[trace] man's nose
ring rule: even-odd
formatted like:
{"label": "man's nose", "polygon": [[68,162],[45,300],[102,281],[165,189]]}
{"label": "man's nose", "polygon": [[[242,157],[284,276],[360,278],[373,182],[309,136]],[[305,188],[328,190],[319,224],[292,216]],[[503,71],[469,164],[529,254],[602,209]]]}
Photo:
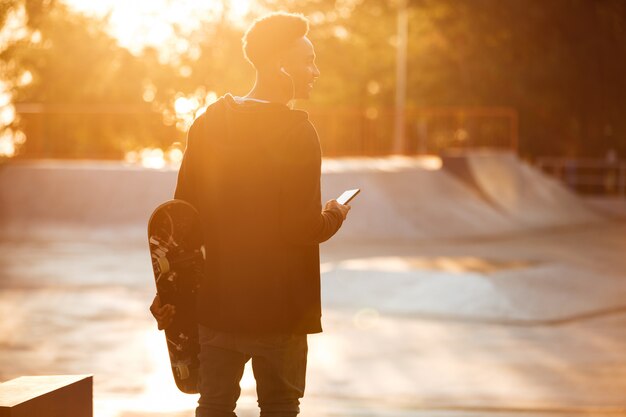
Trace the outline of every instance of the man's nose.
{"label": "man's nose", "polygon": [[318,78],[320,76],[320,72],[318,68],[315,65],[313,75],[314,78]]}

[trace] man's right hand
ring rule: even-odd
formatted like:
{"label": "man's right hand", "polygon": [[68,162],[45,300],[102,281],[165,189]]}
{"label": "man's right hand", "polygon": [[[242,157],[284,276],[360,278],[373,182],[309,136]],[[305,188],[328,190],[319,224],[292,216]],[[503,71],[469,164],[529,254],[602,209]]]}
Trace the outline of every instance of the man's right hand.
{"label": "man's right hand", "polygon": [[165,329],[172,323],[175,312],[175,306],[168,304],[162,306],[160,298],[157,293],[150,307],[150,311],[157,321],[159,331]]}
{"label": "man's right hand", "polygon": [[325,205],[325,210],[339,210],[342,216],[342,219],[345,220],[347,216],[347,214],[351,208],[351,206],[346,204],[346,205],[338,203],[335,199],[333,199],[328,201]]}

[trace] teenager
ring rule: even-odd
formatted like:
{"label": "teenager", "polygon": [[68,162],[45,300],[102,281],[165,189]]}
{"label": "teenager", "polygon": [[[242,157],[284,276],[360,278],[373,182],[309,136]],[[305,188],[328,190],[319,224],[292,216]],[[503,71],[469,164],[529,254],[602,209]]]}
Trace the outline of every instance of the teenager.
{"label": "teenager", "polygon": [[[330,199],[322,209],[320,192],[321,154],[318,136],[306,112],[289,108],[291,100],[308,98],[320,73],[316,65],[314,48],[307,36],[309,25],[303,15],[280,12],[267,15],[255,21],[243,36],[244,55],[256,70],[255,84],[245,96],[224,95],[195,120],[188,133],[187,145],[178,177],[175,198],[185,200],[197,208],[203,221],[207,260],[207,281],[200,284],[197,302],[197,315],[201,348],[197,417],[232,417],[240,391],[239,383],[247,361],[252,360],[261,417],[296,416],[299,412],[299,400],[304,395],[307,352],[307,335],[321,332],[320,271],[319,244],[333,236],[341,226],[351,207]],[[150,308],[162,329],[168,326],[175,312],[171,305],[162,306],[157,296]]]}

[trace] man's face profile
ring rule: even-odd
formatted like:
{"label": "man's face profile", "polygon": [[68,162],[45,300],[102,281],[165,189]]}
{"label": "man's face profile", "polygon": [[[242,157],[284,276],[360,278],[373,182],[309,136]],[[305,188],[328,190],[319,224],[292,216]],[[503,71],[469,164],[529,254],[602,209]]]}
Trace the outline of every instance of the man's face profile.
{"label": "man's face profile", "polygon": [[286,73],[290,75],[293,81],[294,87],[294,99],[308,99],[312,90],[315,79],[319,77],[320,73],[315,63],[315,54],[313,45],[307,37],[304,36],[295,41],[294,45],[285,52],[284,57],[281,61],[281,65]]}

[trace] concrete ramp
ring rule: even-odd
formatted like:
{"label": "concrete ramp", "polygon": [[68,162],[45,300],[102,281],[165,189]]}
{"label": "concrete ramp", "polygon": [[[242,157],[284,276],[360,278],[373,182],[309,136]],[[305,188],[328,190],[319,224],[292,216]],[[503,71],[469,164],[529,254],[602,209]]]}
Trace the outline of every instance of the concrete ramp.
{"label": "concrete ramp", "polygon": [[541,228],[595,222],[603,219],[581,199],[556,180],[544,174],[509,152],[487,151],[479,151],[447,155],[442,158],[444,169],[453,174],[478,193],[487,202],[509,218],[521,228]]}
{"label": "concrete ramp", "polygon": [[[444,170],[438,157],[411,157],[324,159],[322,179],[323,201],[337,197],[346,189],[361,187],[362,192],[355,200],[348,220],[334,241],[408,241],[489,236],[524,231],[528,229],[585,223],[600,220],[582,201],[559,184],[509,154],[469,154],[455,160],[458,169],[451,169],[450,159],[444,159]],[[72,233],[81,230],[87,234],[113,234],[118,240],[123,233],[144,238],[146,224],[153,208],[173,196],[178,170],[171,168],[156,170],[127,165],[121,162],[83,161],[27,161],[8,164],[0,168],[0,226],[5,232],[21,235],[72,228]]]}
{"label": "concrete ramp", "polygon": [[367,158],[332,160],[325,161],[322,187],[324,201],[337,197],[346,189],[361,188],[362,192],[353,201],[349,218],[336,238],[342,240],[416,240],[432,238],[450,238],[491,235],[518,231],[517,225],[501,212],[488,204],[472,189],[432,162],[434,158],[410,158],[394,157],[377,159]]}
{"label": "concrete ramp", "polygon": [[173,196],[176,178],[176,171],[172,169],[156,170],[130,166],[119,162],[89,161],[29,161],[4,165],[0,171],[0,222],[2,227],[18,233],[27,233],[47,228],[59,228],[108,229],[112,227],[123,228],[140,226],[145,229],[150,213],[157,205]]}

